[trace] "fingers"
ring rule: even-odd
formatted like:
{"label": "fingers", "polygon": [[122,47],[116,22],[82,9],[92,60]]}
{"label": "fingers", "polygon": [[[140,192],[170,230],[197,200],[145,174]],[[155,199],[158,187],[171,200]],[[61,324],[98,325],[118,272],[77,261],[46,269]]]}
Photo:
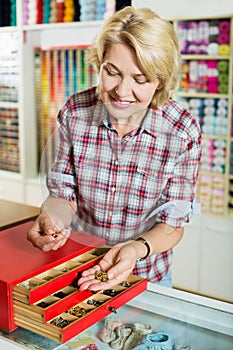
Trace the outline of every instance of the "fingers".
{"label": "fingers", "polygon": [[[136,254],[134,246],[128,242],[128,243],[119,244],[109,250],[97,265],[87,270],[82,273],[82,277],[78,281],[78,283],[80,290],[88,289],[92,291],[95,291],[103,289],[111,288],[122,282],[127,279],[129,275],[132,271],[135,265],[136,259]],[[108,281],[102,281],[97,279],[96,272],[98,270],[107,272]]]}
{"label": "fingers", "polygon": [[43,213],[37,219],[32,227],[27,234],[27,239],[32,242],[33,246],[37,247],[46,252],[52,250],[56,250],[62,247],[66,242],[70,235],[70,230],[63,228],[59,231],[53,224],[49,216]]}
{"label": "fingers", "polygon": [[111,288],[122,282],[127,279],[132,270],[131,265],[129,267],[124,261],[120,261],[116,266],[114,266],[107,271],[107,281],[102,281],[97,279],[96,276],[96,272],[99,271],[106,271],[101,268],[103,258],[99,263],[99,265],[97,265],[87,270],[82,273],[82,277],[78,280],[78,283],[80,290],[85,290],[87,289],[93,291],[98,291],[98,290]]}
{"label": "fingers", "polygon": [[[100,266],[98,265],[96,265],[94,266],[89,269],[82,272],[83,280],[85,280],[85,276],[88,279],[89,276],[93,276],[94,274],[94,277],[96,272],[101,270]],[[82,279],[82,278],[80,279],[81,281]]]}
{"label": "fingers", "polygon": [[78,283],[80,290],[87,290],[96,291],[111,288],[122,282],[127,279],[127,278],[130,273],[130,272],[125,271],[123,272],[118,274],[113,278],[103,282],[100,280],[96,279],[96,278],[95,274],[90,274],[87,276],[81,277],[78,281]]}

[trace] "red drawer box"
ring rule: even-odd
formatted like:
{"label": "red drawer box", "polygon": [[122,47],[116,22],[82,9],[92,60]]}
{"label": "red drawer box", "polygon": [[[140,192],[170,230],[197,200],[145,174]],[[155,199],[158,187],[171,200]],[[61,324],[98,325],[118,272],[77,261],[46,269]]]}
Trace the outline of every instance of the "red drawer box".
{"label": "red drawer box", "polygon": [[[0,328],[11,331],[18,327],[14,323],[13,300],[13,288],[18,284],[40,274],[44,273],[69,260],[74,259],[78,256],[89,251],[94,248],[104,244],[105,240],[77,232],[72,232],[70,238],[63,247],[56,251],[44,252],[37,248],[27,241],[26,234],[33,222],[32,221],[1,231],[0,234],[0,300],[1,304],[0,311]],[[60,289],[65,285],[63,277],[68,285],[68,276],[61,276],[60,282],[56,279],[46,287],[41,286],[40,293],[38,289],[32,290],[32,300],[38,300],[50,294],[54,291]],[[70,279],[71,281],[78,272],[78,267],[77,270],[71,272]],[[79,271],[83,268],[87,268],[88,265],[80,267]]]}
{"label": "red drawer box", "polygon": [[97,293],[89,291],[79,291],[78,286],[75,282],[79,274],[84,270],[94,265],[99,261],[109,248],[104,246],[105,240],[77,232],[72,232],[71,236],[65,246],[56,251],[44,252],[34,247],[26,239],[26,233],[33,223],[30,222],[1,232],[0,247],[1,251],[0,262],[0,299],[1,303],[0,314],[0,327],[7,330],[11,331],[20,326],[59,342],[64,343],[98,321],[119,308],[147,288],[147,280],[138,276],[131,275],[122,283],[109,290],[102,290]]}

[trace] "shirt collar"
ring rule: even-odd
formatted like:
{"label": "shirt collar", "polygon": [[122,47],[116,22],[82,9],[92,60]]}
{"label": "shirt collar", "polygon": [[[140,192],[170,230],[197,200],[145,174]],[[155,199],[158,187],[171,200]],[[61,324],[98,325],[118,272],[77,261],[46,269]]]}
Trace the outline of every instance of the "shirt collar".
{"label": "shirt collar", "polygon": [[108,115],[109,115],[108,111],[106,107],[101,100],[98,100],[96,105],[94,106],[93,111],[93,125],[98,126],[105,124],[104,125],[108,126],[108,121],[109,119]]}
{"label": "shirt collar", "polygon": [[148,109],[148,110],[145,117],[144,118],[141,127],[141,132],[145,131],[149,134],[154,137],[157,137],[160,133],[161,135],[162,127],[162,109],[160,108],[156,110],[152,109]]}
{"label": "shirt collar", "polygon": [[[150,109],[149,108],[144,118],[140,128],[139,131],[141,134],[144,130],[145,131],[149,134],[154,137],[156,137],[161,133],[162,127],[162,109],[160,108],[156,110]],[[93,114],[93,125],[98,126],[104,125],[108,128],[112,128],[111,124],[109,120],[109,114],[107,109],[103,102],[99,99],[94,107]]]}

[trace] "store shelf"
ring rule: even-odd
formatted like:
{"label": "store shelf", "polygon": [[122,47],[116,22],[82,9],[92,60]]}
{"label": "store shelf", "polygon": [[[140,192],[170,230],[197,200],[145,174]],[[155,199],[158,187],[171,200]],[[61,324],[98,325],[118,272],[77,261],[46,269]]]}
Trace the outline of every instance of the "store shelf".
{"label": "store shelf", "polygon": [[57,29],[63,29],[72,28],[70,29],[85,28],[98,27],[102,25],[103,23],[103,21],[86,21],[84,22],[77,22],[57,23],[40,24],[28,25],[23,25],[22,30],[26,32],[29,31],[52,30]]}

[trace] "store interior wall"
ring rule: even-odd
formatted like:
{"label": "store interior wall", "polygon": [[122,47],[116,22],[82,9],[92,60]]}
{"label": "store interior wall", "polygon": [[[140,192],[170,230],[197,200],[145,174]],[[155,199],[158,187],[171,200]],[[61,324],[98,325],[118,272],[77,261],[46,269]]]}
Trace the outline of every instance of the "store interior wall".
{"label": "store interior wall", "polygon": [[[179,281],[180,277],[180,272],[183,271],[186,276],[187,284],[190,288],[183,288],[192,291],[204,289],[208,296],[214,296],[221,299],[222,295],[226,295],[225,290],[233,291],[233,279],[231,271],[231,267],[233,262],[232,254],[233,234],[233,221],[222,218],[200,215],[195,217],[185,230],[185,234],[183,239],[174,250],[173,265],[173,279]],[[132,5],[138,8],[142,7],[146,7],[150,8],[156,12],[162,17],[168,19],[184,18],[217,17],[228,15],[233,15],[233,0],[153,0],[149,1],[139,0],[133,0]],[[233,294],[230,292],[227,296],[232,300]],[[196,255],[196,259],[191,257]]]}
{"label": "store interior wall", "polygon": [[141,0],[133,0],[132,5],[136,7],[148,7],[157,12],[161,16],[165,18],[195,17],[208,16],[219,16],[233,14],[233,0],[179,0],[151,0],[147,1]]}

